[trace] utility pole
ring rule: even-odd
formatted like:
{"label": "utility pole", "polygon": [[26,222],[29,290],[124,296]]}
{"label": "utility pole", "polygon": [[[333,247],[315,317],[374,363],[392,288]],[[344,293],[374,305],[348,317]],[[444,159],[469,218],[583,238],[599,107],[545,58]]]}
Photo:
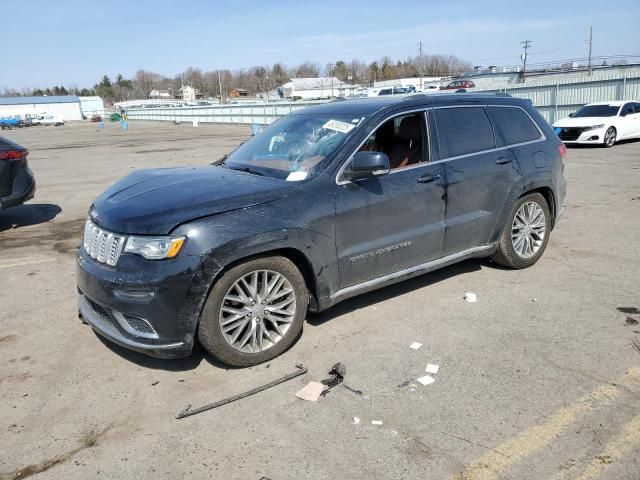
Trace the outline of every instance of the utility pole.
{"label": "utility pole", "polygon": [[523,53],[521,57],[523,62],[522,78],[522,82],[525,83],[526,71],[527,52],[529,47],[532,42],[531,40],[526,40],[521,42],[520,42],[523,46]]}
{"label": "utility pole", "polygon": [[419,44],[419,66],[420,86],[420,90],[422,93],[423,89],[423,60],[422,45],[422,41],[420,41]]}
{"label": "utility pole", "polygon": [[220,104],[222,104],[224,103],[223,98],[223,94],[221,76],[219,69],[218,71],[219,88],[220,92]]}
{"label": "utility pole", "polygon": [[588,76],[592,76],[592,66],[591,62],[592,52],[592,26],[590,26],[589,35],[589,44],[588,65]]}

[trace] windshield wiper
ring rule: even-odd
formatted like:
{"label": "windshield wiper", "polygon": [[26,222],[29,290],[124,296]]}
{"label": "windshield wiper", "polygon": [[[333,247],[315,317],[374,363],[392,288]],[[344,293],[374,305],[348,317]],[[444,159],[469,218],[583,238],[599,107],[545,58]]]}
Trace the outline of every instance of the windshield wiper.
{"label": "windshield wiper", "polygon": [[244,172],[252,174],[261,176],[265,176],[265,174],[249,167],[230,167],[226,165],[230,169]]}

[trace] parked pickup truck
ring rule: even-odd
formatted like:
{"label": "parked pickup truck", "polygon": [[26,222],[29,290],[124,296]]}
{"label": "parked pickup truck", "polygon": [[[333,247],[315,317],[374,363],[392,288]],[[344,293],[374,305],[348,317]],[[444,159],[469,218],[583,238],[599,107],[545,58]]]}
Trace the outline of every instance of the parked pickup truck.
{"label": "parked pickup truck", "polygon": [[17,116],[12,117],[8,116],[6,117],[0,117],[0,128],[4,130],[4,129],[9,128],[9,129],[18,128],[20,127],[20,118]]}

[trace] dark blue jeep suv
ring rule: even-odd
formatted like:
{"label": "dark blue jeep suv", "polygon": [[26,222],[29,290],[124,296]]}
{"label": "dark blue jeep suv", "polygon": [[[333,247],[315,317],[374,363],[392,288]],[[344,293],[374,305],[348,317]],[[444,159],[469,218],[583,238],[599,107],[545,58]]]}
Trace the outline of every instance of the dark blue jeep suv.
{"label": "dark blue jeep suv", "polygon": [[189,355],[197,338],[208,352],[229,365],[248,366],[269,360],[286,350],[300,335],[308,309],[319,312],[344,299],[472,257],[491,256],[496,263],[513,268],[530,267],[542,256],[562,208],[567,183],[563,176],[565,147],[529,101],[494,95],[453,94],[336,101],[298,111],[281,118],[217,163],[203,167],[142,170],[123,178],[96,199],[89,211],[82,245],[77,254],[78,303],[81,316],[99,334],[122,346],[152,355],[171,358]]}

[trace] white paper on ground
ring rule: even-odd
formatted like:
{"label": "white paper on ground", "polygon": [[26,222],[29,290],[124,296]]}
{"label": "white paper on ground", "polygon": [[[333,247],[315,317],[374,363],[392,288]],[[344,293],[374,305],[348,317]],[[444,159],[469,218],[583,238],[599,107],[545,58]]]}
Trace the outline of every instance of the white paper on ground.
{"label": "white paper on ground", "polygon": [[311,381],[304,387],[295,394],[295,396],[301,399],[309,401],[317,401],[320,395],[326,386],[319,382]]}
{"label": "white paper on ground", "polygon": [[466,292],[464,298],[464,300],[468,302],[469,303],[473,303],[477,302],[477,295],[474,293],[470,292]]}
{"label": "white paper on ground", "polygon": [[435,378],[429,375],[425,375],[425,376],[415,379],[424,386],[431,384],[435,382]]}
{"label": "white paper on ground", "polygon": [[371,423],[373,425],[383,425],[383,422],[379,420],[372,420]]}
{"label": "white paper on ground", "polygon": [[308,172],[302,171],[300,171],[290,172],[286,179],[286,181],[299,181],[303,180],[307,178]]}
{"label": "white paper on ground", "polygon": [[438,373],[439,369],[439,365],[435,364],[428,364],[426,368],[426,373],[434,374]]}
{"label": "white paper on ground", "polygon": [[412,349],[416,350],[420,348],[422,345],[421,343],[417,342],[413,342],[409,347]]}

